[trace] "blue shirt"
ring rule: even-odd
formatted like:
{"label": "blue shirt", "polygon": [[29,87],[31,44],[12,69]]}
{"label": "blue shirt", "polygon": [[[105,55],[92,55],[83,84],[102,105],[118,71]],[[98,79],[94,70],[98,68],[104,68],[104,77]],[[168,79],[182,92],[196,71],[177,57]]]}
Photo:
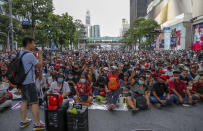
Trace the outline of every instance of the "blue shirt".
{"label": "blue shirt", "polygon": [[[30,52],[26,54],[25,54],[22,59],[22,61],[25,71],[25,73],[28,73],[23,83],[21,84],[25,85],[30,84],[35,82],[35,65],[38,64],[38,61],[35,57],[32,52],[24,49],[25,50],[21,50],[19,56],[19,57],[25,52]],[[29,74],[28,72],[29,70]]]}

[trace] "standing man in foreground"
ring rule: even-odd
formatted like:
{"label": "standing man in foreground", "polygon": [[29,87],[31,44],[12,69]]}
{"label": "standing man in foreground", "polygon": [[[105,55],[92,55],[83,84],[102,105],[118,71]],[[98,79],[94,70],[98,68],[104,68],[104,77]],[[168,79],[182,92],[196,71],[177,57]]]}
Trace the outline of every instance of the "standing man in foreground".
{"label": "standing man in foreground", "polygon": [[[21,128],[29,126],[32,120],[27,118],[27,105],[30,104],[31,106],[33,116],[35,123],[34,125],[33,123],[33,130],[43,130],[45,127],[44,123],[40,122],[39,108],[37,91],[35,83],[35,69],[36,69],[40,70],[42,67],[42,51],[38,51],[38,59],[35,58],[32,51],[34,51],[36,47],[35,46],[35,40],[31,37],[25,37],[23,40],[23,45],[24,49],[20,51],[19,57],[24,54],[23,58],[22,56],[22,61],[25,71],[25,72],[27,75],[23,83],[22,84],[21,90],[22,92],[22,102],[23,100],[21,107],[21,117],[22,121],[20,122],[20,126]],[[23,53],[27,52],[26,53],[26,54]]]}

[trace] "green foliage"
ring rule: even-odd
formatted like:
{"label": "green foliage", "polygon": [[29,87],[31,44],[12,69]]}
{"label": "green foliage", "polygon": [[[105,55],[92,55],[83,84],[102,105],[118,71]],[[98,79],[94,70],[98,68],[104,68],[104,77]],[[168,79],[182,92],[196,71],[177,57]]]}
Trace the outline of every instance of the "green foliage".
{"label": "green foliage", "polygon": [[[0,13],[0,32],[2,32],[6,34],[8,34],[9,28],[9,16],[5,15],[1,15]],[[20,22],[15,19],[13,19],[13,26],[14,24],[13,28],[15,32],[14,31],[14,36],[18,36],[18,34],[23,33],[20,31],[23,31],[19,28],[22,28],[20,26]],[[1,43],[7,44],[5,43],[7,43],[7,38],[4,36],[0,35]],[[18,41],[18,39],[16,39],[14,40]]]}
{"label": "green foliage", "polygon": [[[130,45],[130,46],[139,44],[139,47],[144,47],[150,45],[150,47],[153,41],[154,43],[154,41],[159,34],[160,26],[155,20],[151,19],[137,18],[137,20],[136,18],[130,28],[125,35],[123,41],[126,45]],[[143,41],[143,38],[146,38],[146,41]]]}
{"label": "green foliage", "polygon": [[[37,25],[37,26],[34,30],[34,35],[36,40],[36,44],[42,46],[50,45],[52,41],[55,42],[56,46],[60,47],[64,46],[68,46],[69,44],[73,45],[71,44],[77,45],[79,40],[83,38],[82,34],[83,30],[82,30],[84,26],[80,20],[78,20],[74,22],[73,18],[67,13],[60,15],[53,14],[53,5],[52,0],[13,0],[13,16],[19,20],[18,24],[14,24],[15,28],[14,27],[15,33],[15,38],[19,44],[20,42],[21,44],[22,39],[25,35],[29,35],[33,34],[33,30],[32,28],[28,29],[22,29],[21,22],[19,21],[30,21]],[[4,5],[4,7],[7,13],[9,12],[8,3]],[[4,24],[2,29],[8,32],[8,29],[3,29],[9,26]],[[1,26],[1,20],[3,19],[0,19],[0,28]],[[4,22],[9,24],[9,21]]]}

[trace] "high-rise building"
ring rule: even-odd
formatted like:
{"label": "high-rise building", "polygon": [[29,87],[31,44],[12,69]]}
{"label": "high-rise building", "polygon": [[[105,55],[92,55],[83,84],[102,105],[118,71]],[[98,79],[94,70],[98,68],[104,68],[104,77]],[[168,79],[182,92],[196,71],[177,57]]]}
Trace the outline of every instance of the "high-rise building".
{"label": "high-rise building", "polygon": [[89,9],[86,13],[86,25],[91,25],[90,19],[91,21],[90,16],[90,12]]}
{"label": "high-rise building", "polygon": [[127,32],[130,27],[130,25],[126,19],[122,19],[122,27],[120,31],[120,36],[124,36],[126,32]]}
{"label": "high-rise building", "polygon": [[145,17],[147,14],[147,10],[148,4],[153,0],[130,0],[130,24],[132,24],[133,20],[136,18],[141,17]]}
{"label": "high-rise building", "polygon": [[95,37],[100,37],[100,26],[98,25],[94,25],[95,35]]}
{"label": "high-rise building", "polygon": [[91,26],[90,31],[90,35],[91,33],[90,37],[100,37],[100,26],[98,25],[93,25],[95,26]]}

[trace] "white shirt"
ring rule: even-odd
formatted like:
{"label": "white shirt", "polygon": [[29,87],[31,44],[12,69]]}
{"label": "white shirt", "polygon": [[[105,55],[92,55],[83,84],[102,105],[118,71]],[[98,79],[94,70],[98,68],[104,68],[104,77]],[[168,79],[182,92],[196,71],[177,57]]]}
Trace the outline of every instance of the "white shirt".
{"label": "white shirt", "polygon": [[[61,85],[59,88],[56,81],[54,81],[53,83],[52,81],[49,91],[52,91],[54,93],[60,93],[61,87]],[[63,89],[62,90],[63,94],[68,93],[66,92],[70,92],[69,84],[66,82],[64,82],[63,85]]]}

